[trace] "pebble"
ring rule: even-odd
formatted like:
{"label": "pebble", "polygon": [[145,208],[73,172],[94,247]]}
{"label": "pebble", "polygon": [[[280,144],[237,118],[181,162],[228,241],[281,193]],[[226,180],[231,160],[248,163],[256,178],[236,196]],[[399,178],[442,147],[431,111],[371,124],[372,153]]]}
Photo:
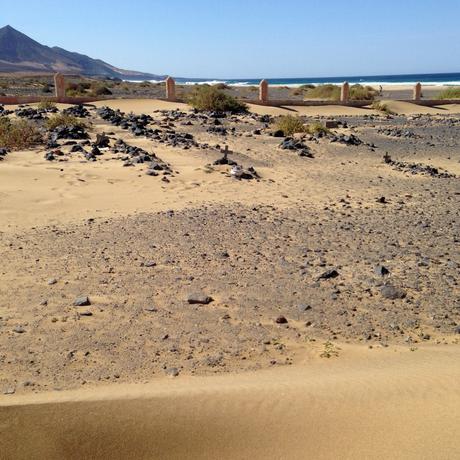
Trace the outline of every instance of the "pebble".
{"label": "pebble", "polygon": [[87,306],[92,305],[88,296],[79,296],[81,297],[77,297],[74,302],[74,306]]}
{"label": "pebble", "polygon": [[187,300],[189,304],[201,304],[205,305],[210,304],[214,300],[212,297],[200,294],[190,294]]}

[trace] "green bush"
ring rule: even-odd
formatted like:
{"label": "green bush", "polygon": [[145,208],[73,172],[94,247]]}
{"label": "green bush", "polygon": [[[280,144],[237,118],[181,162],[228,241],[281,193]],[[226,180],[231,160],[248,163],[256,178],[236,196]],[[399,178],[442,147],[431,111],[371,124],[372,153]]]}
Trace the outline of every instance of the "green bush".
{"label": "green bush", "polygon": [[240,102],[232,96],[228,95],[214,86],[204,85],[196,85],[188,100],[189,104],[196,109],[200,111],[213,111],[237,113],[246,112],[247,108],[246,104]]}
{"label": "green bush", "polygon": [[42,142],[42,137],[35,124],[28,120],[20,119],[11,119],[7,117],[0,117],[0,146],[10,149],[25,149]]}
{"label": "green bush", "polygon": [[278,117],[275,123],[275,130],[281,130],[285,136],[290,136],[296,133],[300,133],[305,132],[305,128],[302,119],[297,116],[287,115]]}
{"label": "green bush", "polygon": [[46,121],[46,127],[50,130],[52,130],[59,126],[78,126],[84,128],[88,127],[85,122],[71,115],[62,113],[60,114],[56,114],[50,117]]}
{"label": "green bush", "polygon": [[460,87],[456,87],[454,88],[450,88],[446,89],[443,91],[438,95],[438,99],[460,99]]}

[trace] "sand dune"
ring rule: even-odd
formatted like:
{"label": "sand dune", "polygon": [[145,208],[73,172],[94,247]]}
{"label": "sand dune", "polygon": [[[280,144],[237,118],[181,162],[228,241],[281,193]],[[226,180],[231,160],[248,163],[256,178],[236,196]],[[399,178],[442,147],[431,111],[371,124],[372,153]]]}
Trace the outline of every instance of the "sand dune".
{"label": "sand dune", "polygon": [[458,347],[433,348],[425,347],[412,352],[407,349],[381,349],[371,352],[345,346],[341,359],[322,360],[308,365],[242,375],[231,375],[203,378],[193,377],[159,381],[153,384],[103,387],[89,390],[0,398],[1,459],[80,459],[84,458],[123,459],[182,459],[186,458],[221,459],[354,459],[360,458],[387,459],[460,458],[458,439],[460,432],[460,372]]}

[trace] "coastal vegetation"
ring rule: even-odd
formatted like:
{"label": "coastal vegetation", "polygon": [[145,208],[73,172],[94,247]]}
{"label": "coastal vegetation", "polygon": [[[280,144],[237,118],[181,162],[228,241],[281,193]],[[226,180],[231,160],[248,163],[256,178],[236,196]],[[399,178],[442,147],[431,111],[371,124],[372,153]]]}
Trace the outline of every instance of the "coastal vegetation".
{"label": "coastal vegetation", "polygon": [[330,132],[321,122],[317,121],[309,124],[305,124],[303,120],[299,116],[286,115],[278,117],[275,123],[275,130],[282,131],[285,136],[290,136],[297,133],[304,133],[312,135],[316,135],[322,133],[326,134]]}
{"label": "coastal vegetation", "polygon": [[304,126],[304,128],[305,132],[311,135],[324,134],[329,134],[330,130],[324,126],[321,122],[317,121],[312,123],[311,123]]}
{"label": "coastal vegetation", "polygon": [[[316,86],[310,85],[304,85],[300,88],[305,88],[304,97],[307,99],[319,99],[336,101],[340,100],[341,90],[340,86],[332,84],[325,84]],[[367,100],[371,101],[375,99],[377,92],[375,89],[370,86],[365,86],[358,84],[350,86],[350,92],[349,94],[350,100]]]}
{"label": "coastal vegetation", "polygon": [[38,109],[45,110],[49,110],[54,109],[56,108],[56,104],[52,101],[44,99],[38,103]]}
{"label": "coastal vegetation", "polygon": [[296,116],[288,115],[278,117],[275,123],[275,131],[282,131],[285,136],[290,136],[296,133],[303,133],[305,128],[304,127],[304,123],[300,117]]}
{"label": "coastal vegetation", "polygon": [[108,85],[101,82],[94,82],[82,81],[84,82],[74,83],[70,82],[67,86],[66,91],[66,96],[71,97],[88,96],[93,97],[107,95],[112,95],[112,91],[108,87]]}
{"label": "coastal vegetation", "polygon": [[454,88],[448,88],[444,90],[439,94],[438,98],[441,99],[460,99],[460,90],[459,86]]}
{"label": "coastal vegetation", "polygon": [[389,115],[393,115],[396,113],[392,111],[391,110],[388,106],[388,105],[379,101],[376,101],[372,103],[370,107],[375,110],[385,113]]}
{"label": "coastal vegetation", "polygon": [[0,117],[0,146],[9,149],[23,149],[31,147],[41,142],[42,137],[36,126],[31,121],[22,119],[11,119],[7,117]]}
{"label": "coastal vegetation", "polygon": [[305,94],[305,99],[314,99],[335,100],[339,100],[341,91],[339,86],[331,84],[323,84],[325,85],[320,85],[307,88]]}
{"label": "coastal vegetation", "polygon": [[62,113],[60,113],[52,116],[46,120],[46,125],[47,129],[52,130],[60,126],[68,126],[66,127],[75,126],[85,128],[87,127],[86,123],[74,116]]}
{"label": "coastal vegetation", "polygon": [[228,94],[214,86],[204,85],[197,85],[194,89],[188,100],[189,104],[198,111],[213,111],[224,112],[239,113],[246,112],[247,108],[246,104],[240,102],[234,97]]}

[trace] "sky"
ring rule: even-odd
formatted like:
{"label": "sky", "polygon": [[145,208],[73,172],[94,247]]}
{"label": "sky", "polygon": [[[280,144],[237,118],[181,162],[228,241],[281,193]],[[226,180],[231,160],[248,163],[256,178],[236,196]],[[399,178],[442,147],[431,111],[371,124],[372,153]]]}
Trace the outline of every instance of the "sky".
{"label": "sky", "polygon": [[20,1],[0,0],[0,27],[8,24],[41,43],[50,46],[57,46],[101,59],[120,68],[191,78],[282,78],[460,72],[460,0],[264,0],[149,0],[76,0],[72,2],[50,0]]}

